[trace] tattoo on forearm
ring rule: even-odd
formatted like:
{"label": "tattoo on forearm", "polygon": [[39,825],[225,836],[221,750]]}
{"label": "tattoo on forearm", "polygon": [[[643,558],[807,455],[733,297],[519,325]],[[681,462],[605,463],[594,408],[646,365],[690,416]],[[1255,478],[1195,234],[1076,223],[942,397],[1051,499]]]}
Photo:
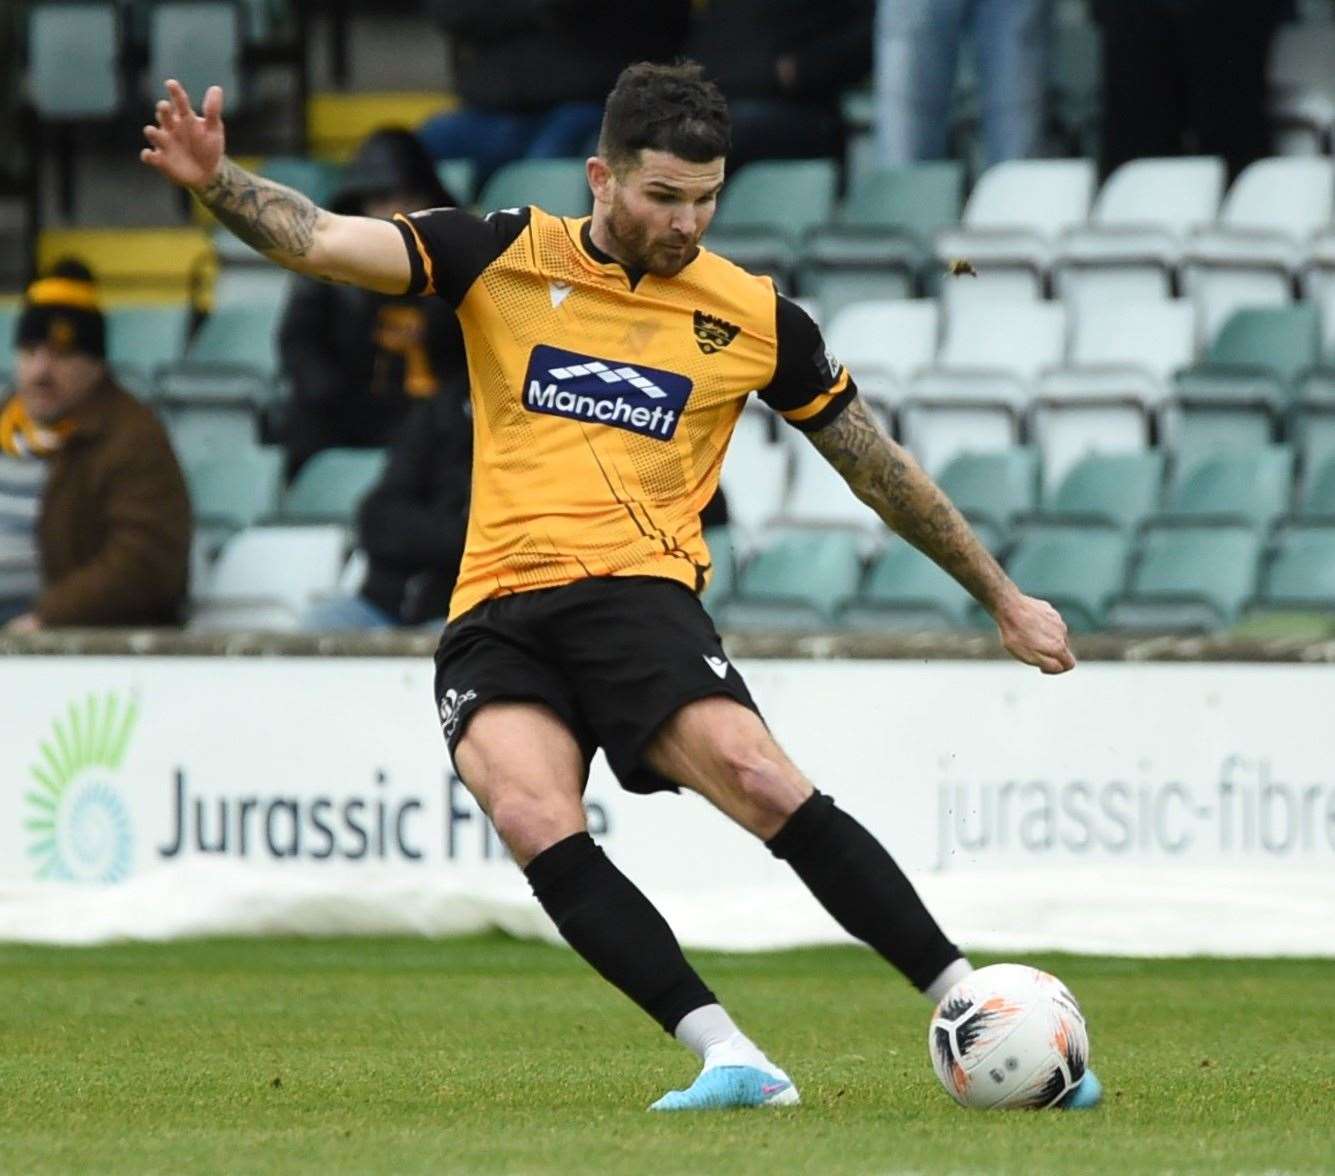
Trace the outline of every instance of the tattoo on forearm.
{"label": "tattoo on forearm", "polygon": [[855,494],[882,518],[887,525],[945,569],[985,606],[991,605],[1010,580],[979,540],[961,514],[908,453],[888,436],[861,399],[856,398],[829,426],[807,435],[812,443],[843,477]]}
{"label": "tattoo on forearm", "polygon": [[312,246],[321,209],[301,193],[249,173],[225,157],[217,174],[199,194],[201,200],[224,226],[251,247],[281,262],[306,257]]}

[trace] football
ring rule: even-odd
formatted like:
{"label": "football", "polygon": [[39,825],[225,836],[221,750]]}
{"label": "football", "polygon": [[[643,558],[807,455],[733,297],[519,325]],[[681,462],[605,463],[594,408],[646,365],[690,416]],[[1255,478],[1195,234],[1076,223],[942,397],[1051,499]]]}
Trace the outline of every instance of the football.
{"label": "football", "polygon": [[1059,979],[1041,970],[1017,964],[997,964],[978,969],[951,988],[934,1010],[929,1031],[929,1049],[935,1073],[947,1092],[962,1106],[983,1109],[1054,1107],[1082,1080],[1090,1056],[1086,1023],[1076,999]]}

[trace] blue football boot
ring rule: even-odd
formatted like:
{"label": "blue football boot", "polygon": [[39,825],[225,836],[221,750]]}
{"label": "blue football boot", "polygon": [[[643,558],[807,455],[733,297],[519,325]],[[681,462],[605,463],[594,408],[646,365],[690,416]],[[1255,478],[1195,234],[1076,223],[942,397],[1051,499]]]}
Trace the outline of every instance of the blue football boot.
{"label": "blue football boot", "polygon": [[681,1091],[670,1091],[649,1107],[653,1111],[722,1110],[727,1109],[797,1105],[800,1101],[799,1093],[793,1083],[782,1073],[775,1074],[752,1066],[725,1066],[704,1069],[688,1089]]}

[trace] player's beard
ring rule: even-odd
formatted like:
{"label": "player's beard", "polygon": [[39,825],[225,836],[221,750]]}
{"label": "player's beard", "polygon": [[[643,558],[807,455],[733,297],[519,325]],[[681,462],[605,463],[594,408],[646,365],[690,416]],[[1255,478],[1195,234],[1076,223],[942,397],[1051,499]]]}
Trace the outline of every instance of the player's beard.
{"label": "player's beard", "polygon": [[699,252],[696,240],[675,234],[665,238],[655,238],[649,228],[632,214],[618,193],[613,196],[607,224],[607,231],[623,262],[631,268],[640,269],[659,277],[675,277]]}

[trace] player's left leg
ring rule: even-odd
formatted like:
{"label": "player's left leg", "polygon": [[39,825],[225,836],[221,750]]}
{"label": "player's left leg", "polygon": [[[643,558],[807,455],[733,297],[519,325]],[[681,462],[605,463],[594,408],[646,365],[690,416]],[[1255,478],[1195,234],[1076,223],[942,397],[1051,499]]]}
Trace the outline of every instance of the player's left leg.
{"label": "player's left leg", "polygon": [[668,719],[646,749],[645,760],[655,771],[705,797],[725,814],[763,840],[775,856],[786,861],[843,929],[873,947],[933,1001],[972,969],[956,946],[945,936],[902,871],[877,839],[829,797],[815,790],[783,752],[756,713],[729,697],[717,696],[690,702]]}
{"label": "player's left leg", "polygon": [[[645,751],[645,762],[660,774],[698,793],[763,841],[775,856],[788,862],[813,894],[844,929],[879,952],[934,1003],[973,968],[956,946],[948,940],[898,865],[875,837],[827,796],[815,790],[778,745],[756,713],[731,698],[716,695],[691,702],[679,709],[659,730]],[[1101,1102],[1101,1085],[1091,1070],[1062,1105],[1066,1109],[1089,1109]]]}

